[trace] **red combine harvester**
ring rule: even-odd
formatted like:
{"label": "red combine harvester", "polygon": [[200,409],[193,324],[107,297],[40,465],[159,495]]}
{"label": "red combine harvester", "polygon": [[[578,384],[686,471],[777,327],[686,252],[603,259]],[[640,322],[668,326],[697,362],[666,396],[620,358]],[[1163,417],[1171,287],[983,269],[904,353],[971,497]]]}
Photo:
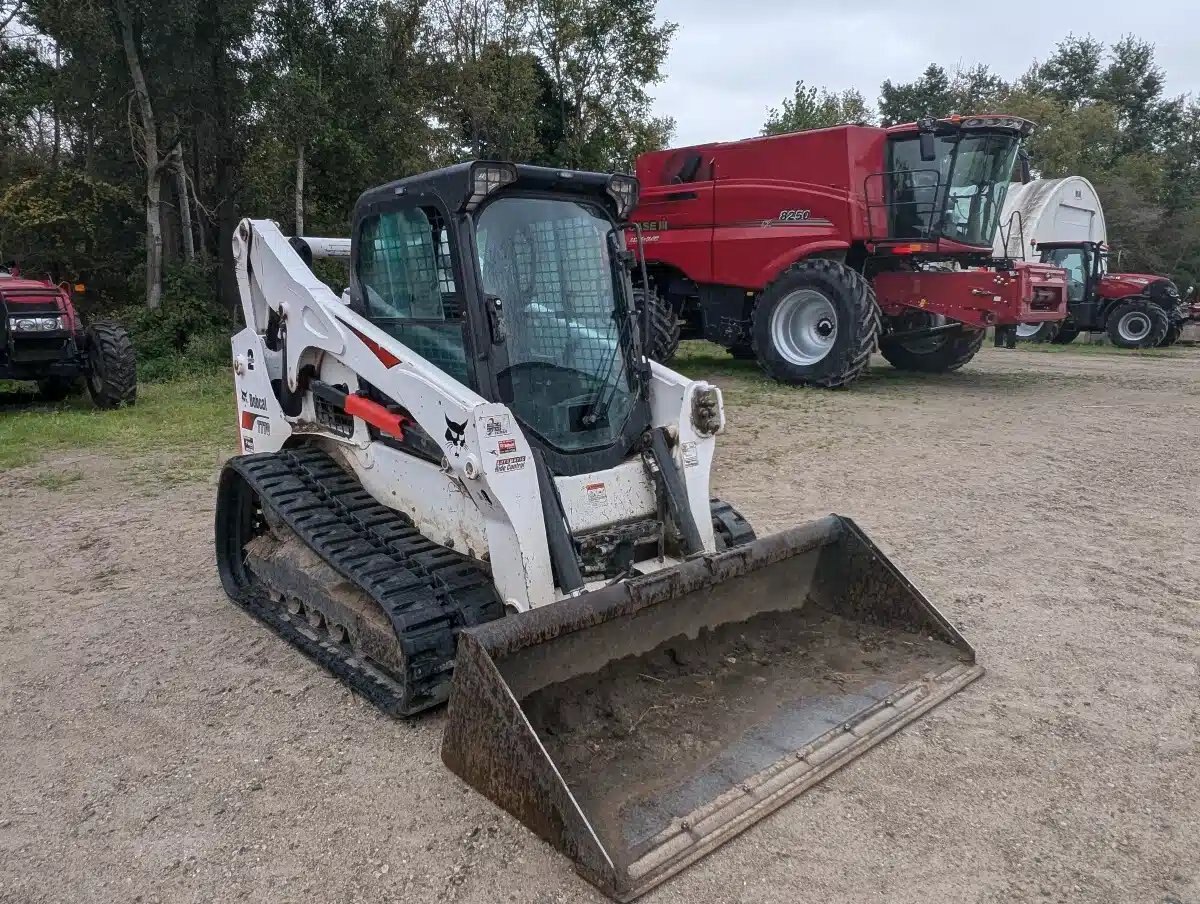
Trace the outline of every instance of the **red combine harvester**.
{"label": "red combine harvester", "polygon": [[644,191],[633,218],[643,236],[648,282],[641,297],[650,303],[651,347],[660,361],[671,358],[680,338],[705,338],[726,347],[735,357],[755,358],[766,373],[782,382],[830,387],[847,386],[863,372],[875,347],[897,368],[929,372],[951,371],[968,362],[981,347],[987,327],[997,327],[999,337],[1013,335],[1017,324],[1061,320],[1067,315],[1064,271],[1052,266],[992,258],[993,240],[1022,140],[1034,125],[1018,117],[989,115],[931,120],[888,128],[846,126],[649,153],[639,157],[636,170]]}
{"label": "red combine harvester", "polygon": [[0,268],[0,380],[37,383],[40,395],[45,401],[59,401],[78,391],[82,379],[96,407],[110,409],[133,404],[136,399],[136,358],[128,333],[118,324],[109,320],[95,320],[84,326],[67,290],[49,281],[23,278],[7,269]]}

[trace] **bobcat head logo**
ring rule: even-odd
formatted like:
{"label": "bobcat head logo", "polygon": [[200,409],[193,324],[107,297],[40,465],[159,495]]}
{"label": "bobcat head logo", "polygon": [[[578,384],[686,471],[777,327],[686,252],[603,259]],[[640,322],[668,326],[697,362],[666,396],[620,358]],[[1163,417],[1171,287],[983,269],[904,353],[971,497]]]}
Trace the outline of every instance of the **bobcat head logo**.
{"label": "bobcat head logo", "polygon": [[465,436],[465,432],[468,422],[458,423],[453,422],[446,416],[447,429],[445,435],[446,439],[456,451],[466,445]]}

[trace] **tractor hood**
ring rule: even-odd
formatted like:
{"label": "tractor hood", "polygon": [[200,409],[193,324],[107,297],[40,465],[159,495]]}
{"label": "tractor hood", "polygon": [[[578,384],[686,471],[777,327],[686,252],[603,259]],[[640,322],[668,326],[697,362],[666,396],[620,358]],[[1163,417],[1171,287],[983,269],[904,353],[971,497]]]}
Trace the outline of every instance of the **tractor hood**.
{"label": "tractor hood", "polygon": [[81,327],[78,315],[66,290],[49,281],[17,277],[0,273],[0,317],[59,312],[63,316],[66,330],[76,333]]}
{"label": "tractor hood", "polygon": [[1145,295],[1165,303],[1176,304],[1180,303],[1180,293],[1172,281],[1161,276],[1149,274],[1109,273],[1102,277],[1097,288],[1100,296],[1106,298],[1120,298],[1132,295]]}

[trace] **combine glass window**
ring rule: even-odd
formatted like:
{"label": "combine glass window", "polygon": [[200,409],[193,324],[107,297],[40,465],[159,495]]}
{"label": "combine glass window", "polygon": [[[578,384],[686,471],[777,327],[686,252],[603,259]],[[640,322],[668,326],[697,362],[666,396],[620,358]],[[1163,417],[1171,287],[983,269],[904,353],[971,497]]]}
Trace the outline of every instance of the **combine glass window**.
{"label": "combine glass window", "polygon": [[501,401],[511,406],[519,418],[551,445],[566,452],[610,446],[617,440],[636,402],[625,358],[633,338],[625,335],[616,313],[618,282],[611,251],[618,240],[611,223],[598,208],[582,201],[509,196],[495,200],[478,217],[477,236],[483,292],[500,299],[507,337],[501,351],[504,360],[498,372]]}
{"label": "combine glass window", "polygon": [[888,172],[885,177],[890,222],[889,237],[896,239],[929,240],[943,238],[973,246],[992,246],[1019,146],[1019,136],[1008,132],[968,131],[937,136],[936,157],[933,161],[921,161],[918,136],[890,139]]}
{"label": "combine glass window", "polygon": [[462,382],[468,383],[461,300],[455,283],[448,232],[439,213],[430,207],[399,210],[368,218],[363,223],[359,237],[356,273],[367,318],[417,353]]}

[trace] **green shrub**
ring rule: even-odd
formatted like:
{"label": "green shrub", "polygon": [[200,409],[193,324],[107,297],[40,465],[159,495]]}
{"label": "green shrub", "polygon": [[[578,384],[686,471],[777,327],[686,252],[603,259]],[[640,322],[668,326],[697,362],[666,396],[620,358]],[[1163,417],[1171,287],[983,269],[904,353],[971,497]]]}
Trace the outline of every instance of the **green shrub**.
{"label": "green shrub", "polygon": [[216,303],[215,266],[197,263],[172,268],[165,276],[162,306],[156,310],[130,306],[117,313],[117,317],[130,332],[138,354],[140,378],[148,383],[202,375],[230,366],[230,336],[237,326],[228,312]]}

